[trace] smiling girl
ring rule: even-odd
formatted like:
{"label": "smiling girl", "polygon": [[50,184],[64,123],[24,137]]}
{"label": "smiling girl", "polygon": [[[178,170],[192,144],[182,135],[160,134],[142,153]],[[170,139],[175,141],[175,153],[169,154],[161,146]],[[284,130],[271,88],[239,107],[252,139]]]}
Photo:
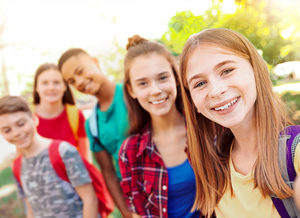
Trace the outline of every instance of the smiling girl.
{"label": "smiling girl", "polygon": [[189,217],[200,217],[199,211],[190,212],[195,198],[195,177],[189,162],[185,151],[186,145],[186,133],[185,120],[182,111],[182,107],[181,96],[178,84],[178,67],[174,58],[161,44],[144,39],[137,35],[128,39],[127,48],[128,52],[125,58],[125,95],[128,102],[128,108],[130,124],[129,134],[132,135],[124,141],[120,150],[119,161],[122,177],[121,185],[128,205],[131,210],[143,217]]}
{"label": "smiling girl", "polygon": [[[45,63],[40,66],[35,73],[34,82],[33,99],[34,107],[34,111],[39,121],[37,128],[38,133],[43,137],[57,139],[66,141],[75,146],[78,150],[86,159],[91,161],[90,153],[88,151],[87,139],[84,127],[85,119],[81,111],[76,108],[70,88],[64,81],[62,75],[55,64]],[[77,118],[77,122],[71,124],[71,115],[74,122]]]}
{"label": "smiling girl", "polygon": [[[217,217],[266,217],[295,217],[296,213],[300,214],[293,205],[288,211],[281,211],[272,201],[270,195],[274,194],[278,197],[276,201],[280,199],[292,197],[293,191],[285,182],[282,176],[283,167],[278,164],[285,162],[285,156],[278,157],[286,151],[286,144],[279,140],[279,135],[287,126],[291,125],[284,105],[272,90],[272,85],[266,64],[255,48],[245,37],[234,31],[226,29],[209,29],[191,36],[185,45],[181,57],[180,69],[182,81],[181,87],[188,129],[188,140],[191,159],[197,182],[197,195],[194,207],[201,208],[202,213],[209,216],[215,211]],[[300,147],[298,143],[295,153],[294,166],[296,173],[300,173]]]}

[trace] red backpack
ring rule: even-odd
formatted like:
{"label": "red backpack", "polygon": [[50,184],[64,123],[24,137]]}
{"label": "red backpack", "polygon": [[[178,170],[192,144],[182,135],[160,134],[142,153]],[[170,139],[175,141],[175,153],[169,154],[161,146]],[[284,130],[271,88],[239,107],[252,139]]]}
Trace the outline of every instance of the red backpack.
{"label": "red backpack", "polygon": [[[105,182],[101,173],[95,166],[91,164],[82,157],[81,158],[88,172],[92,182],[92,184],[95,190],[96,195],[98,199],[98,211],[102,218],[107,217],[114,209],[114,204],[112,199],[107,189]],[[53,140],[49,147],[49,158],[52,165],[55,171],[60,178],[65,181],[70,182],[68,178],[65,166],[59,153],[59,146],[62,141],[57,140]],[[16,179],[21,186],[21,181],[20,177],[21,173],[21,169],[22,155],[21,155],[13,161],[13,173]]]}

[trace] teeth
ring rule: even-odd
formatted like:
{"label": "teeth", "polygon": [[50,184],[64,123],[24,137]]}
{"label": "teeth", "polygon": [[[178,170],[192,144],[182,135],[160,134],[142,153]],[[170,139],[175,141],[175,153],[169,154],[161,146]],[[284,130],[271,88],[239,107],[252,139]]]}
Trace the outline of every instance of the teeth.
{"label": "teeth", "polygon": [[162,99],[164,100],[157,101],[153,101],[152,104],[158,104],[162,103],[167,99]]}
{"label": "teeth", "polygon": [[216,108],[215,109],[216,111],[225,110],[227,109],[237,102],[237,98],[227,104],[223,106]]}

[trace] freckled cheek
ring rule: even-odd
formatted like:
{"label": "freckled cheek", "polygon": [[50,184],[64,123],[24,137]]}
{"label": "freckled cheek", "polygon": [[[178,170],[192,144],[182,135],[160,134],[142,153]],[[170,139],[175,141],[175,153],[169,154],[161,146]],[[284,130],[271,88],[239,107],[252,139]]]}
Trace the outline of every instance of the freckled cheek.
{"label": "freckled cheek", "polygon": [[192,99],[195,107],[196,107],[197,111],[199,112],[203,111],[203,110],[205,106],[204,99],[202,95],[198,93],[199,94],[196,94],[192,95]]}

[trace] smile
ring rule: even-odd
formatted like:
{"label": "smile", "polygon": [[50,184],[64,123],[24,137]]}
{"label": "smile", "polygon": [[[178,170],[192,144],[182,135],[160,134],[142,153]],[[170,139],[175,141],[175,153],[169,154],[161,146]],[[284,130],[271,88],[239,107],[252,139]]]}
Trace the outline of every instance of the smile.
{"label": "smile", "polygon": [[155,105],[160,104],[166,101],[168,99],[167,98],[157,101],[152,101],[151,103]]}
{"label": "smile", "polygon": [[228,103],[220,107],[214,108],[213,109],[217,111],[221,111],[226,110],[232,106],[237,102],[238,98],[235,98],[235,99]]}
{"label": "smile", "polygon": [[89,89],[91,85],[92,81],[91,80],[84,86],[83,91],[84,92],[88,90],[89,90]]}

